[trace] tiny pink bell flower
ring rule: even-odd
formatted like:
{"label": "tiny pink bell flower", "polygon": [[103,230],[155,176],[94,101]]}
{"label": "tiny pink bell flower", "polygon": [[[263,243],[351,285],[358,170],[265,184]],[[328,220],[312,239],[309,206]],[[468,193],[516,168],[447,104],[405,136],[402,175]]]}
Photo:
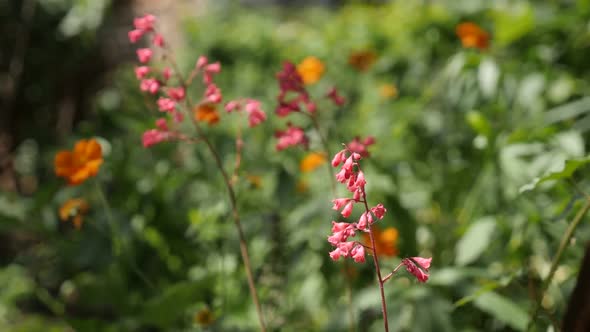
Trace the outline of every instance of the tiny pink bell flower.
{"label": "tiny pink bell flower", "polygon": [[151,49],[147,48],[141,48],[136,51],[138,58],[141,63],[145,63],[149,62],[153,54],[153,52]]}

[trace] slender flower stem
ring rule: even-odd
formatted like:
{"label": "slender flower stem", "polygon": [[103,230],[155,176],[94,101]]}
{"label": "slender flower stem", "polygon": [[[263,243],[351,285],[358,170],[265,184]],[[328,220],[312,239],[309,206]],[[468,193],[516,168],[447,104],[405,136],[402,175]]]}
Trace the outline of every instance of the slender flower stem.
{"label": "slender flower stem", "polygon": [[[387,332],[389,331],[388,322],[386,302],[385,298],[384,289],[384,281],[381,276],[380,266],[379,263],[377,251],[375,250],[376,246],[373,231],[370,224],[366,225],[368,227],[371,243],[373,250],[373,255],[372,255],[375,268],[377,275],[379,285],[381,298],[382,312],[384,323],[384,331]],[[366,213],[371,213],[367,203],[365,188],[361,188]]]}
{"label": "slender flower stem", "polygon": [[[111,238],[113,245],[113,252],[116,257],[126,258],[124,256],[125,252],[123,247],[124,243],[120,241],[121,232],[118,224],[115,220],[112,213],[112,209],[105,195],[101,185],[98,181],[94,181],[97,194],[104,208],[108,225],[111,233]],[[129,257],[128,262],[131,268],[136,275],[147,285],[151,288],[155,288],[154,284],[150,281],[148,277],[141,271],[133,259],[134,258]]]}
{"label": "slender flower stem", "polygon": [[206,145],[213,156],[217,166],[223,177],[229,195],[234,223],[238,232],[240,249],[246,272],[249,289],[256,309],[259,320],[261,331],[266,331],[266,329],[261,306],[257,293],[254,280],[247,246],[246,240],[241,223],[237,206],[237,202],[235,192],[231,183],[231,180],[224,169],[223,164],[219,155],[214,147],[208,139],[203,134],[199,126],[195,124],[195,127],[199,135]]}
{"label": "slender flower stem", "polygon": [[542,300],[554,276],[564,251],[570,242],[575,230],[590,208],[590,198],[587,198],[585,204],[578,212],[571,223],[568,226],[562,238],[556,254],[552,262],[549,273],[542,285],[541,291],[532,311],[530,319],[527,326],[526,331],[530,331],[534,327],[534,322],[540,310]]}
{"label": "slender flower stem", "polygon": [[[238,211],[236,195],[232,184],[232,180],[228,175],[223,166],[223,163],[219,154],[211,142],[202,130],[199,125],[190,112],[192,102],[187,94],[185,101],[186,106],[185,113],[191,120],[199,138],[207,146],[215,161],[216,165],[222,176],[227,189],[232,211],[233,220],[237,230],[241,254],[245,269],[250,293],[256,309],[261,331],[265,332],[266,330],[262,309],[257,293],[252,271],[246,240],[243,229],[241,225],[240,216]],[[188,91],[188,87],[179,70],[172,56],[168,56],[167,60],[171,63],[180,82],[185,91]]]}

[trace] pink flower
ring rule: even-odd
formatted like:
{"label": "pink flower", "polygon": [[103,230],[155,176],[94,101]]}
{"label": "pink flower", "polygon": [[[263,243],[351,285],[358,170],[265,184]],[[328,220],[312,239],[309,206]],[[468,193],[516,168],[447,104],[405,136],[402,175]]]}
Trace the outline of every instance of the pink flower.
{"label": "pink flower", "polygon": [[141,48],[136,51],[138,58],[141,63],[145,63],[149,62],[153,54],[153,52],[151,49],[147,48]]}
{"label": "pink flower", "polygon": [[340,96],[338,93],[338,92],[335,87],[333,87],[328,91],[329,92],[325,95],[333,101],[335,105],[340,106],[344,105],[345,101],[344,97]]}
{"label": "pink flower", "polygon": [[355,235],[355,228],[353,224],[342,222],[344,223],[337,223],[333,221],[332,231],[332,235],[328,237],[328,242],[335,246],[339,246],[341,243],[346,241],[350,237]]}
{"label": "pink flower", "polygon": [[150,69],[149,67],[145,66],[139,66],[135,68],[135,72],[137,79],[143,79],[149,73]]}
{"label": "pink flower", "polygon": [[350,215],[353,209],[353,202],[351,199],[345,206],[342,210],[341,213],[343,217],[348,218]]}
{"label": "pink flower", "polygon": [[166,119],[162,118],[160,118],[156,120],[156,127],[163,131],[169,131],[169,130]]}
{"label": "pink flower", "polygon": [[142,142],[144,147],[147,148],[151,146],[159,143],[163,141],[168,140],[171,136],[168,132],[160,131],[156,129],[152,129],[145,132],[144,133],[142,137]]}
{"label": "pink flower", "polygon": [[413,257],[410,258],[415,262],[423,269],[427,270],[429,269],[431,264],[432,258]]}
{"label": "pink flower", "polygon": [[180,101],[184,99],[185,97],[185,92],[184,88],[180,87],[172,87],[167,89],[167,95],[171,98],[176,101]]}
{"label": "pink flower", "polygon": [[364,263],[365,261],[365,251],[363,246],[362,245],[358,245],[354,247],[350,253],[355,262],[360,263]]}
{"label": "pink flower", "polygon": [[169,98],[160,97],[157,102],[159,110],[163,112],[170,112],[174,111],[176,106],[176,102],[173,100]]}
{"label": "pink flower", "polygon": [[128,37],[131,43],[135,43],[141,38],[143,34],[143,30],[135,29],[128,32]]}
{"label": "pink flower", "polygon": [[[403,259],[401,264],[405,266],[407,271],[412,274],[417,278],[419,282],[426,282],[429,277],[428,270],[430,266],[431,258],[425,259],[427,258],[416,257],[410,258],[412,259],[407,258]],[[419,261],[415,259],[419,259]]]}
{"label": "pink flower", "polygon": [[164,40],[162,35],[160,34],[155,34],[152,41],[152,44],[155,46],[161,47],[164,46]]}
{"label": "pink flower", "polygon": [[337,167],[338,165],[346,160],[346,150],[341,150],[334,156],[331,162],[331,163],[333,167]]}
{"label": "pink flower", "polygon": [[375,144],[375,138],[371,136],[369,136],[362,141],[361,142],[358,136],[352,140],[352,141],[347,144],[348,149],[354,153],[358,153],[361,157],[367,157],[370,155],[368,151],[368,147],[371,145]]}
{"label": "pink flower", "polygon": [[346,205],[350,199],[346,198],[338,198],[332,200],[333,204],[332,210],[339,210],[344,207],[345,203]]}
{"label": "pink flower", "polygon": [[347,170],[347,169],[343,167],[335,176],[337,181],[341,183],[343,183],[351,176],[351,172]]}
{"label": "pink flower", "polygon": [[366,212],[364,212],[359,219],[358,223],[357,224],[357,228],[360,230],[366,230],[368,223],[369,225],[373,223],[373,218],[371,214]]}
{"label": "pink flower", "polygon": [[229,101],[225,106],[225,110],[229,113],[230,113],[235,110],[238,111],[240,110],[241,106],[241,104],[237,101]]}
{"label": "pink flower", "polygon": [[219,62],[214,62],[216,63],[209,64],[205,67],[205,71],[209,73],[215,73],[215,74],[220,72],[221,70],[221,66]]}
{"label": "pink flower", "polygon": [[361,191],[357,189],[357,190],[354,191],[353,195],[353,199],[356,201],[360,201],[361,197]]}
{"label": "pink flower", "polygon": [[382,219],[384,215],[387,211],[382,204],[378,204],[378,205],[372,208],[371,207],[371,211],[378,219]]}
{"label": "pink flower", "polygon": [[136,29],[144,31],[148,31],[153,30],[153,27],[156,20],[155,16],[149,14],[142,17],[135,18],[134,21],[134,25]]}
{"label": "pink flower", "polygon": [[197,61],[196,66],[196,68],[200,69],[207,65],[208,61],[206,57],[204,56],[200,56]]}
{"label": "pink flower", "polygon": [[213,103],[217,103],[221,102],[222,98],[221,91],[215,84],[209,84],[206,89],[205,92],[205,97],[208,102]]}
{"label": "pink flower", "polygon": [[357,180],[356,178],[355,186],[359,187],[363,187],[366,185],[366,181],[364,175],[365,174],[361,171],[359,171],[357,175]]}
{"label": "pink flower", "polygon": [[159,90],[160,84],[157,80],[151,78],[149,79],[143,79],[140,84],[140,90],[146,92],[150,92],[151,94],[155,94]]}
{"label": "pink flower", "polygon": [[278,141],[275,148],[279,151],[283,150],[291,146],[301,145],[305,148],[307,148],[309,141],[302,128],[293,126],[290,123],[288,129],[284,131],[277,131],[274,136],[278,138]]}
{"label": "pink flower", "polygon": [[256,100],[248,100],[245,105],[245,111],[248,113],[249,117],[248,122],[249,120],[249,127],[253,127],[261,123],[266,120],[266,114],[261,110],[260,106],[260,102]]}
{"label": "pink flower", "polygon": [[172,70],[168,67],[167,67],[163,69],[162,74],[162,75],[165,80],[168,80],[172,75]]}

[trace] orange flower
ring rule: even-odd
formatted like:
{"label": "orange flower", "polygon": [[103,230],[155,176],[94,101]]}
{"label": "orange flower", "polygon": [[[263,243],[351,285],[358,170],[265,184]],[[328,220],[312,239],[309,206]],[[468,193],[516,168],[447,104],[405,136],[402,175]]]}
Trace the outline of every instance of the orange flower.
{"label": "orange flower", "polygon": [[198,121],[202,121],[207,122],[210,126],[218,123],[220,119],[218,112],[216,110],[216,106],[212,104],[200,104],[193,109],[194,118]]}
{"label": "orange flower", "polygon": [[389,99],[397,97],[398,93],[398,90],[396,86],[392,84],[384,84],[379,87],[379,95],[384,99]]}
{"label": "orange flower", "polygon": [[215,320],[213,313],[208,308],[204,308],[195,313],[194,318],[194,322],[199,325],[204,327],[207,326],[211,325]]}
{"label": "orange flower", "polygon": [[67,201],[60,207],[59,212],[59,218],[63,221],[67,221],[71,218],[72,222],[77,229],[80,229],[83,221],[83,216],[88,212],[89,208],[87,201],[81,198],[75,198]]}
{"label": "orange flower", "polygon": [[359,51],[353,52],[349,55],[348,62],[351,66],[359,71],[365,71],[371,68],[377,59],[377,55],[374,51],[370,50]]}
{"label": "orange flower", "polygon": [[81,140],[77,142],[73,150],[74,151],[59,151],[55,157],[54,164],[55,172],[57,176],[66,178],[66,179],[70,185],[76,185],[80,184],[90,177],[96,176],[103,161],[102,156],[102,150],[100,144],[94,139],[88,140]]}
{"label": "orange flower", "polygon": [[258,189],[262,187],[262,179],[260,176],[254,175],[247,175],[246,178],[250,184],[253,188]]}
{"label": "orange flower", "polygon": [[[393,227],[389,227],[382,231],[377,227],[372,227],[373,234],[375,238],[376,253],[379,255],[391,257],[398,255],[397,243],[398,235],[398,230]],[[363,244],[370,247],[371,246],[370,235],[367,233],[363,233]]]}
{"label": "orange flower", "polygon": [[300,76],[305,84],[312,84],[317,82],[322,76],[325,70],[325,66],[317,57],[309,56],[304,59],[301,63],[297,65],[297,71]]}
{"label": "orange flower", "polygon": [[463,47],[468,48],[477,48],[482,50],[487,49],[489,42],[489,34],[477,25],[471,22],[460,23],[456,28],[456,34],[461,40]]}
{"label": "orange flower", "polygon": [[300,165],[300,171],[305,172],[310,172],[314,170],[326,162],[326,157],[323,153],[313,152],[309,153],[306,157],[301,160]]}

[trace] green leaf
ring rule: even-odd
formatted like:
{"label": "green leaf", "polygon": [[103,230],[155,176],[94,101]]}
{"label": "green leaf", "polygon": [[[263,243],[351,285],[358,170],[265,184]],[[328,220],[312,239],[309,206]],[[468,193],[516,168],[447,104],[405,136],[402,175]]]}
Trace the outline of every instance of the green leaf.
{"label": "green leaf", "polygon": [[495,23],[494,42],[502,46],[506,46],[511,43],[522,37],[532,30],[534,26],[534,17],[533,10],[529,4],[519,3],[503,10],[494,11],[492,15]]}
{"label": "green leaf", "polygon": [[589,163],[590,163],[590,156],[580,159],[566,160],[563,169],[560,171],[555,172],[551,172],[539,178],[536,178],[531,182],[523,186],[518,190],[522,193],[531,190],[535,189],[540,183],[551,180],[562,180],[571,178],[575,171]]}
{"label": "green leaf", "polygon": [[512,301],[492,291],[479,295],[474,301],[474,305],[483,311],[491,315],[495,318],[505,323],[514,329],[522,332],[526,327],[528,316],[525,311]]}
{"label": "green leaf", "polygon": [[492,217],[484,217],[472,224],[457,244],[456,249],[456,265],[466,265],[476,260],[484,251],[488,246],[493,234],[495,228],[496,220]]}

